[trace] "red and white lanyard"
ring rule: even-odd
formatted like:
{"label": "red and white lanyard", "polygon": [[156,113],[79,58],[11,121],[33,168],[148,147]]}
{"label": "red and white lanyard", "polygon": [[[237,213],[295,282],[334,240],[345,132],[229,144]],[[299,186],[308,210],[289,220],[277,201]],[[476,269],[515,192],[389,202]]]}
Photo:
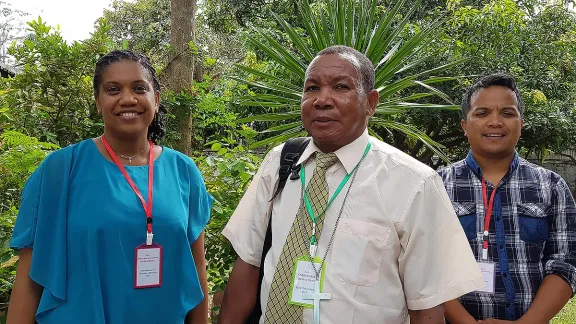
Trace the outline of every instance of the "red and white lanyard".
{"label": "red and white lanyard", "polygon": [[492,193],[489,202],[487,196],[487,187],[484,178],[481,179],[482,185],[483,202],[485,211],[485,217],[483,237],[482,259],[486,261],[488,258],[488,244],[489,228],[493,209],[493,205],[495,194],[497,190],[497,187],[495,187]]}
{"label": "red and white lanyard", "polygon": [[146,216],[147,231],[146,240],[146,245],[152,245],[153,238],[152,223],[152,212],[153,190],[153,184],[154,156],[153,143],[150,139],[149,144],[149,158],[148,189],[148,204],[144,199],[138,188],[136,186],[124,167],[108,143],[104,135],[101,136],[103,144],[115,163],[123,174],[126,179],[140,200],[144,209]]}

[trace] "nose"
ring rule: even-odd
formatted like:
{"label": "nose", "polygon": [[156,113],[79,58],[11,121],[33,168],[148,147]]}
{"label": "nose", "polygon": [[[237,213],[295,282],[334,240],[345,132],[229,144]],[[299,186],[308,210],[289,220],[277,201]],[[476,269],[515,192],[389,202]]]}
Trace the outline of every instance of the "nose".
{"label": "nose", "polygon": [[334,107],[334,102],[332,97],[330,88],[328,87],[321,87],[319,91],[317,93],[316,99],[314,103],[314,108],[319,109],[330,109]]}
{"label": "nose", "polygon": [[499,128],[503,126],[503,122],[501,114],[497,113],[494,113],[490,114],[488,122],[488,127]]}
{"label": "nose", "polygon": [[133,92],[128,90],[123,90],[122,92],[121,90],[121,94],[120,98],[119,103],[121,106],[128,106],[135,105],[137,101],[135,96]]}

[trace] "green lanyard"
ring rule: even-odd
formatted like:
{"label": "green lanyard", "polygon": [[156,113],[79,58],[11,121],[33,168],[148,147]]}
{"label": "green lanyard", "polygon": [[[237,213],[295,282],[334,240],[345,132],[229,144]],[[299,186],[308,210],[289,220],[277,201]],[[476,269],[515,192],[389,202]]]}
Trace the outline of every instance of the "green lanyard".
{"label": "green lanyard", "polygon": [[316,231],[317,218],[320,218],[326,211],[334,200],[338,195],[349,180],[351,176],[356,170],[360,163],[370,150],[371,146],[370,140],[359,162],[350,173],[347,173],[334,193],[328,202],[327,206],[324,209],[317,217],[315,217],[309,198],[305,190],[305,178],[306,180],[305,172],[305,168],[303,165],[300,170],[300,177],[302,185],[303,195],[305,203],[306,208],[311,219],[313,224],[312,234],[310,243],[312,247],[315,245],[316,241],[315,237]]}

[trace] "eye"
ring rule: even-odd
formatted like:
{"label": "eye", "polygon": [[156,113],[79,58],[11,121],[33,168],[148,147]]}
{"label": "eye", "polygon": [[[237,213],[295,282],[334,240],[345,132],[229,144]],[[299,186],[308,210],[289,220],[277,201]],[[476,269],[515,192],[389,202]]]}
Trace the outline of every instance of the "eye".
{"label": "eye", "polygon": [[305,92],[319,91],[317,90],[319,90],[319,86],[315,85],[311,85],[313,86],[309,86],[305,88]]}
{"label": "eye", "polygon": [[119,92],[120,91],[118,87],[114,86],[110,86],[106,88],[106,92],[109,94],[115,94]]}
{"label": "eye", "polygon": [[476,111],[475,116],[480,117],[486,116],[488,114],[484,111],[479,111],[481,112],[477,112]]}
{"label": "eye", "polygon": [[338,84],[334,87],[334,89],[339,90],[349,90],[350,88],[345,84],[340,84],[342,83]]}
{"label": "eye", "polygon": [[517,114],[511,111],[506,111],[502,113],[504,114],[503,115],[506,117],[515,117],[516,115]]}
{"label": "eye", "polygon": [[147,87],[142,85],[139,85],[134,87],[134,91],[138,93],[143,93],[148,91]]}

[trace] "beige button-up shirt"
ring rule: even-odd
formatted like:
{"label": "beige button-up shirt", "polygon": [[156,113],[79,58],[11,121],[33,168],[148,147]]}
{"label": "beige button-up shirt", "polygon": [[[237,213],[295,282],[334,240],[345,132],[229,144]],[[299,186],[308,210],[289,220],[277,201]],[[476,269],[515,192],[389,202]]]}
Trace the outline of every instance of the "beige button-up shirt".
{"label": "beige button-up shirt", "polygon": [[[428,309],[485,286],[469,245],[439,176],[435,171],[393,147],[363,133],[358,139],[335,152],[340,160],[328,168],[326,176],[331,197],[347,173],[351,172],[362,157],[369,140],[373,145],[359,167],[355,180],[349,181],[327,210],[317,255],[323,258],[334,230],[334,239],[325,261],[326,269],[323,290],[332,294],[332,300],[321,301],[321,323],[362,323],[409,323],[408,310]],[[282,145],[270,151],[223,232],[243,261],[259,267],[268,220],[269,205],[276,186]],[[300,180],[288,180],[281,194],[272,203],[272,246],[265,259],[263,284],[261,290],[262,310],[266,310],[268,296],[276,266],[299,206],[302,190]],[[312,176],[315,165],[313,153],[319,150],[312,140],[298,162],[304,162],[307,184]],[[304,323],[313,323],[313,309],[304,308]],[[337,229],[336,220],[343,205],[343,210]],[[345,193],[351,185],[349,197],[344,201]]]}

